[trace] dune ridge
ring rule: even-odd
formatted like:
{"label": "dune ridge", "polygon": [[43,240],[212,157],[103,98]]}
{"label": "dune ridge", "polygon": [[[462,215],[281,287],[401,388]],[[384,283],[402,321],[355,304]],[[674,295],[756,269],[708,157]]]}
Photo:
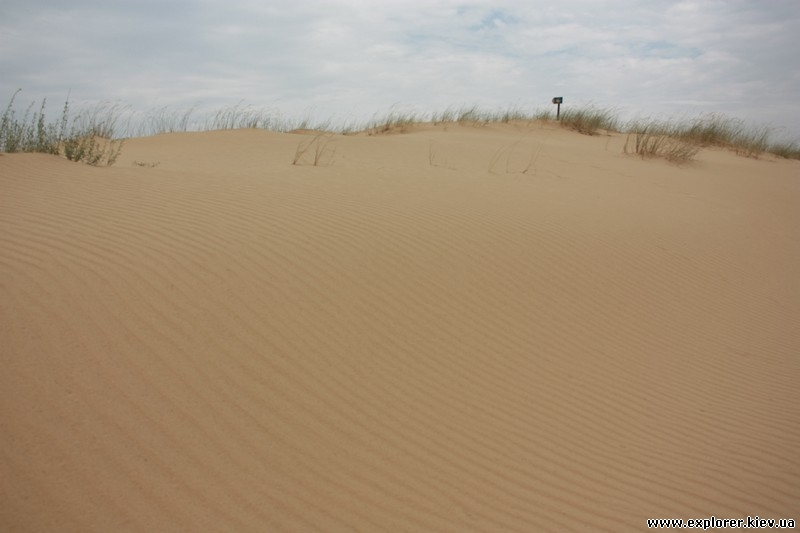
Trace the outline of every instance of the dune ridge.
{"label": "dune ridge", "polygon": [[8,531],[192,530],[279,531],[639,531],[647,518],[760,517],[795,518],[800,494],[800,391],[800,327],[798,162],[773,159],[752,160],[721,150],[705,150],[688,166],[624,156],[622,135],[586,137],[548,125],[419,126],[402,135],[331,135],[332,159],[320,166],[292,164],[298,145],[309,136],[249,130],[172,134],[128,140],[114,167],[92,168],[42,154],[6,154],[0,160],[0,331],[4,368],[0,381],[1,525]]}

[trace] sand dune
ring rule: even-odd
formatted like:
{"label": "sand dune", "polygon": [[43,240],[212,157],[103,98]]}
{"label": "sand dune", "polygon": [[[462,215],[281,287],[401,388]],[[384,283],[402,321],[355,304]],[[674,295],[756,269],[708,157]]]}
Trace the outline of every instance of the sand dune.
{"label": "sand dune", "polygon": [[642,531],[648,518],[762,517],[800,519],[800,277],[800,167],[796,161],[746,159],[722,150],[704,150],[690,166],[624,156],[621,136],[583,136],[546,125],[451,126],[420,126],[404,134],[320,138],[321,162],[292,165],[299,146],[315,136],[250,130],[175,134],[128,140],[115,167],[94,168],[46,155],[7,154],[0,157],[0,487],[0,530],[14,531]]}

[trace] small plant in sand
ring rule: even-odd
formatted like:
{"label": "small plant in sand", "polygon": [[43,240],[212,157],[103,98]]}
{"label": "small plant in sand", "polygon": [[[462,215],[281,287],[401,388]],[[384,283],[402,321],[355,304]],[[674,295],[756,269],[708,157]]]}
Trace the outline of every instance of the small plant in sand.
{"label": "small plant in sand", "polygon": [[102,138],[86,134],[88,135],[73,135],[64,139],[62,146],[63,155],[68,159],[72,161],[82,162],[94,166],[109,166],[114,164],[121,151],[122,145],[122,141],[118,141]]}
{"label": "small plant in sand", "polygon": [[292,164],[299,166],[305,165],[314,166],[329,166],[333,164],[333,159],[336,152],[335,148],[331,149],[332,136],[324,132],[319,132],[308,140],[303,140],[298,144]]}
{"label": "small plant in sand", "polygon": [[45,118],[46,99],[43,99],[39,110],[32,112],[33,104],[29,106],[21,118],[17,117],[14,107],[14,102],[19,90],[14,93],[0,120],[0,152],[34,152],[61,155],[70,160],[97,166],[114,164],[121,150],[123,141],[112,139],[118,113],[118,108],[101,105],[79,114],[74,118],[70,117],[69,100],[65,102],[60,119],[54,123],[48,123]]}
{"label": "small plant in sand", "polygon": [[493,117],[486,113],[481,111],[477,106],[475,106],[468,108],[463,108],[459,110],[455,119],[456,122],[461,125],[466,125],[480,127],[485,125],[490,122]]}
{"label": "small plant in sand", "polygon": [[676,163],[682,163],[690,160],[699,152],[699,147],[694,143],[676,134],[675,126],[665,123],[654,122],[636,123],[629,125],[626,139],[623,149],[624,153],[638,155],[644,159],[656,157],[663,158]]}
{"label": "small plant in sand", "polygon": [[489,165],[488,171],[492,174],[498,174],[498,169],[502,169],[507,174],[536,174],[536,164],[545,142],[543,142],[531,147],[530,152],[521,152],[517,150],[523,139],[520,139],[508,145],[505,145],[498,149],[491,159]]}
{"label": "small plant in sand", "polygon": [[368,135],[384,134],[391,133],[406,133],[413,124],[425,121],[413,113],[393,110],[383,117],[376,118],[369,122],[365,130]]}
{"label": "small plant in sand", "polygon": [[740,155],[757,159],[766,152],[783,157],[799,158],[800,154],[796,143],[770,143],[771,127],[763,126],[749,125],[742,120],[712,113],[694,119],[674,122],[635,120],[624,129],[627,136],[624,152],[637,154],[643,157],[661,157],[675,161],[685,161],[694,157],[702,147],[719,147],[729,149]]}
{"label": "small plant in sand", "polygon": [[800,159],[800,145],[796,142],[789,142],[783,141],[771,144],[768,150],[771,153],[779,157],[787,159]]}
{"label": "small plant in sand", "polygon": [[456,124],[481,127],[493,123],[527,122],[544,121],[551,119],[549,110],[537,110],[530,112],[526,111],[518,106],[493,111],[482,109],[476,106],[456,108],[451,107],[439,112],[435,112],[430,115],[430,120],[434,125],[445,124]]}
{"label": "small plant in sand", "polygon": [[682,124],[675,128],[674,135],[681,138],[692,142],[700,146],[717,146],[731,149],[740,155],[757,158],[769,148],[770,127],[747,125],[744,121],[719,114],[711,113]]}
{"label": "small plant in sand", "polygon": [[11,153],[16,152],[34,152],[54,154],[58,153],[60,140],[66,130],[67,110],[66,105],[62,119],[63,124],[46,124],[44,112],[47,101],[42,101],[39,111],[33,111],[33,103],[28,107],[21,118],[17,117],[14,107],[15,98],[21,90],[17,90],[12,96],[9,103],[0,120],[0,151]]}
{"label": "small plant in sand", "polygon": [[610,132],[619,130],[619,121],[612,110],[591,107],[583,108],[567,109],[561,113],[560,122],[561,126],[565,127],[586,135],[597,135],[602,130]]}

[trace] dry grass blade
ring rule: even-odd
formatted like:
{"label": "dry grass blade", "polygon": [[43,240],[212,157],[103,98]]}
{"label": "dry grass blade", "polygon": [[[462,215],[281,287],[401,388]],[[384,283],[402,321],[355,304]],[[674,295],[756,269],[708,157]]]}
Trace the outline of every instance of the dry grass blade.
{"label": "dry grass blade", "polygon": [[676,163],[683,163],[692,159],[699,151],[699,146],[691,141],[683,138],[676,134],[674,127],[665,123],[652,122],[648,123],[634,123],[629,129],[623,150],[627,154],[636,154],[643,158],[663,158]]}
{"label": "dry grass blade", "polygon": [[332,140],[332,136],[324,131],[315,135],[309,140],[302,141],[298,144],[292,165],[301,166],[329,166],[333,164],[333,159],[337,149],[329,147]]}
{"label": "dry grass blade", "polygon": [[587,135],[597,135],[601,130],[610,131],[618,131],[619,122],[614,112],[608,109],[589,108],[568,109],[561,113],[561,125],[568,128]]}

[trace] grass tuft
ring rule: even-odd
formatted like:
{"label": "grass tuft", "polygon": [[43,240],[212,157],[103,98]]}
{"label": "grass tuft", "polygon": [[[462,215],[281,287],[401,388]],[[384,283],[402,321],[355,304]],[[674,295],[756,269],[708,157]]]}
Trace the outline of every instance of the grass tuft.
{"label": "grass tuft", "polygon": [[726,147],[741,155],[757,158],[769,149],[770,128],[759,126],[749,126],[742,120],[714,113],[710,113],[683,124],[677,128],[675,133],[678,137],[703,147],[710,146]]}
{"label": "grass tuft", "polygon": [[391,133],[404,133],[408,131],[411,126],[417,123],[425,122],[424,118],[412,112],[402,112],[394,110],[383,116],[377,116],[367,124],[364,130],[368,135],[384,134]]}
{"label": "grass tuft", "polygon": [[619,120],[612,110],[593,107],[591,107],[568,109],[563,111],[560,118],[561,126],[565,127],[586,135],[597,135],[602,129],[608,132],[619,131]]}
{"label": "grass tuft", "polygon": [[699,152],[700,148],[695,142],[681,137],[676,131],[676,126],[666,122],[650,121],[652,122],[635,122],[627,126],[627,135],[623,150],[627,154],[636,154],[643,158],[651,158],[660,157],[676,163],[682,163],[691,160]]}
{"label": "grass tuft", "polygon": [[63,156],[70,160],[97,166],[108,166],[114,163],[122,149],[122,141],[113,139],[119,110],[116,106],[99,105],[92,109],[84,111],[72,118],[68,98],[65,103],[60,118],[55,122],[48,122],[45,117],[46,99],[43,99],[38,110],[32,112],[34,104],[29,105],[24,114],[19,118],[14,108],[15,99],[21,90],[17,90],[12,96],[9,103],[0,120],[0,152],[37,152]]}
{"label": "grass tuft", "polygon": [[787,142],[776,142],[770,145],[767,150],[768,152],[780,157],[787,159],[800,159],[800,145],[796,142]]}
{"label": "grass tuft", "polygon": [[298,144],[292,165],[301,166],[329,166],[333,164],[334,157],[336,152],[335,148],[331,149],[329,145],[332,141],[332,135],[321,131],[309,139],[302,141]]}

